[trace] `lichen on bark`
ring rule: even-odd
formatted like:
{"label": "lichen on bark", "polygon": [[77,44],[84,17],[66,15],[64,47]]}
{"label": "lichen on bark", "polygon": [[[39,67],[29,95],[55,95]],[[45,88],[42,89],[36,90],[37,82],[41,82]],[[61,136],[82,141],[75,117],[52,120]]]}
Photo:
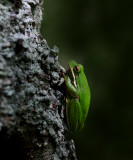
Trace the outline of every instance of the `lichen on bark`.
{"label": "lichen on bark", "polygon": [[56,46],[51,50],[45,39],[40,35],[40,28],[42,17],[42,0],[1,0],[0,3],[0,149],[5,159],[11,158],[16,159],[32,159],[37,160],[41,159],[43,160],[48,159],[52,160],[69,159],[76,159],[74,143],[71,139],[67,138],[67,128],[64,114],[65,110],[65,100],[62,88],[63,82],[63,78],[61,73],[65,71],[58,61],[58,50]]}

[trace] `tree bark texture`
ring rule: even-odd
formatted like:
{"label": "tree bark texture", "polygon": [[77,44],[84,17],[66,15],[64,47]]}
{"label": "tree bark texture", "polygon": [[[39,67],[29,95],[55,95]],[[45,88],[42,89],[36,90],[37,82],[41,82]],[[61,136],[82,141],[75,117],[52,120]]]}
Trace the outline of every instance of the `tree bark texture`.
{"label": "tree bark texture", "polygon": [[29,160],[65,160],[69,159],[76,160],[74,141],[67,136],[68,132],[65,119],[65,100],[63,92],[63,78],[61,73],[65,71],[60,65],[58,61],[58,49],[55,47],[50,49],[46,41],[40,34],[40,28],[42,17],[42,0],[0,0],[0,159]]}

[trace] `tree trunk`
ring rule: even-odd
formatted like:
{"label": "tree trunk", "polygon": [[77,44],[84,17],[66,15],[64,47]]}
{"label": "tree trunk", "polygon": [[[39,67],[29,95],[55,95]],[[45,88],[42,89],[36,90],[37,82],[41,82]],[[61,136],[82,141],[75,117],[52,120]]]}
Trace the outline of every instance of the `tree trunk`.
{"label": "tree trunk", "polygon": [[42,17],[42,0],[0,0],[0,154],[0,159],[29,160],[64,160],[69,159],[76,160],[74,141],[67,136],[68,132],[65,119],[65,98],[63,92],[64,88],[63,83],[64,80],[61,73],[65,71],[60,65],[58,61],[58,49],[55,47],[50,49],[45,39],[40,34],[40,28]]}

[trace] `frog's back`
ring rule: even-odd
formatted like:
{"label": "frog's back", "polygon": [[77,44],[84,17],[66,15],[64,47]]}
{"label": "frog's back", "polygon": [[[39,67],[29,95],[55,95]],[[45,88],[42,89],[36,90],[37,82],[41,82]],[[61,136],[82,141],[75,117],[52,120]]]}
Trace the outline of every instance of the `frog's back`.
{"label": "frog's back", "polygon": [[84,71],[82,71],[79,76],[77,80],[78,87],[79,93],[79,98],[81,109],[80,107],[82,114],[81,114],[82,116],[79,123],[80,129],[82,129],[84,125],[85,121],[87,117],[88,112],[90,103],[90,96],[91,98],[90,94],[90,90],[89,88],[87,79],[84,73]]}

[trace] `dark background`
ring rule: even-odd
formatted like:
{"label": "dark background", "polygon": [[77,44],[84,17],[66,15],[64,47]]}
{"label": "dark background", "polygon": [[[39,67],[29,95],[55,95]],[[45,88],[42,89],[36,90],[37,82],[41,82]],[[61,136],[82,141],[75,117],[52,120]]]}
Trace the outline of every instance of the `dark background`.
{"label": "dark background", "polygon": [[70,1],[66,0],[44,0],[44,17],[41,30],[42,34],[47,41],[50,47],[57,46],[60,48],[59,59],[61,65],[67,68],[68,59],[73,59],[84,65],[86,75],[90,86],[92,99],[91,100],[91,105],[85,127],[81,133],[76,137],[75,141],[78,159],[83,160],[133,160],[133,94],[132,96],[133,88],[133,57],[132,59],[133,49],[133,1],[129,1],[109,0],[105,1],[101,0],[74,0]]}

